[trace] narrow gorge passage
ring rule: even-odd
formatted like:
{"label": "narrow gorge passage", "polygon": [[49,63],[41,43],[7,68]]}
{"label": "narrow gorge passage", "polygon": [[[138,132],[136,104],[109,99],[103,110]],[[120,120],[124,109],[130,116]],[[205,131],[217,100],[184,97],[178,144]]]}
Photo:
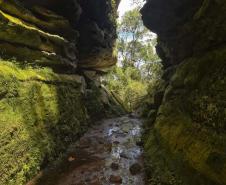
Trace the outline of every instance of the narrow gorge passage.
{"label": "narrow gorge passage", "polygon": [[[59,0],[0,0],[0,185],[145,185],[226,185],[226,0]],[[135,112],[138,117],[129,114]],[[142,127],[142,119],[146,120]]]}
{"label": "narrow gorge passage", "polygon": [[[89,130],[78,142],[73,145],[62,163],[61,167],[58,167],[47,175],[48,176],[42,179],[39,183],[35,182],[34,184],[43,184],[47,185],[51,184],[58,185],[107,185],[115,184],[130,185],[144,185],[144,178],[143,155],[142,157],[143,150],[141,147],[142,141],[141,143],[142,122],[140,119],[129,116],[120,117],[104,120],[92,126]],[[27,184],[33,184],[32,182]]]}

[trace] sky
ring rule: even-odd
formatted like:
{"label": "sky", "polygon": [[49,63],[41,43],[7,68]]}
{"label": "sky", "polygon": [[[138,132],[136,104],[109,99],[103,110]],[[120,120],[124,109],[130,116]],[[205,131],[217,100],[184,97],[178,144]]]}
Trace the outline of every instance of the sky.
{"label": "sky", "polygon": [[120,4],[118,9],[119,17],[120,19],[124,14],[125,12],[130,10],[134,8],[134,5],[132,5],[132,0],[122,0]]}
{"label": "sky", "polygon": [[[119,21],[121,21],[122,16],[128,11],[134,9],[136,5],[133,5],[133,0],[121,0],[121,1],[118,8]],[[156,36],[157,35],[151,32],[150,33],[148,36],[149,39],[151,38],[149,37],[155,38]],[[120,54],[117,56],[119,57],[118,60],[119,58],[118,62],[118,66],[121,66],[120,60],[121,62]],[[145,38],[146,39],[145,37],[144,37],[144,42],[146,42]],[[155,49],[153,46],[154,51],[155,53]],[[143,2],[142,0],[140,1]],[[148,39],[148,43],[149,41]]]}
{"label": "sky", "polygon": [[[124,15],[125,13],[126,12],[135,8],[137,6],[133,4],[133,0],[121,0],[121,1],[118,8],[119,20],[120,22],[122,17]],[[152,37],[154,38],[157,36],[153,33],[151,32],[150,31],[150,35],[154,36]],[[141,5],[143,3],[145,2],[142,0],[140,0]]]}

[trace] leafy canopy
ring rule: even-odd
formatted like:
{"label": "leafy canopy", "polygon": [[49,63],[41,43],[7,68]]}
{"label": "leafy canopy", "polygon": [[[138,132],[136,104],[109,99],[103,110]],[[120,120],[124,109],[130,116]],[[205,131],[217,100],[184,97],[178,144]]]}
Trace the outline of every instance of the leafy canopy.
{"label": "leafy canopy", "polygon": [[141,6],[140,1],[136,0],[138,5],[132,10],[126,12],[122,18],[118,23],[118,38],[117,42],[118,60],[118,65],[105,77],[106,83],[109,89],[119,96],[124,102],[127,107],[131,110],[136,109],[136,100],[143,96],[147,95],[147,89],[160,79],[161,73],[161,64],[159,59],[155,51],[155,46],[157,42],[156,36],[144,27],[139,10]]}

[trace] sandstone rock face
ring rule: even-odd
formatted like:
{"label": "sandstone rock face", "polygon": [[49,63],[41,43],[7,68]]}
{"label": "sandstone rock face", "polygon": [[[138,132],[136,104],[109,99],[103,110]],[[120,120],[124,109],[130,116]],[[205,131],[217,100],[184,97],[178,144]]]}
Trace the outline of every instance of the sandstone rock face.
{"label": "sandstone rock face", "polygon": [[0,131],[0,184],[9,185],[15,184],[20,185],[24,184],[51,162],[57,159],[66,148],[86,131],[90,123],[90,119],[94,120],[117,113],[123,112],[119,105],[99,84],[98,73],[115,64],[116,61],[112,53],[115,37],[115,5],[109,0],[80,0],[0,0]]}
{"label": "sandstone rock face", "polygon": [[[64,66],[70,69],[76,69],[78,61],[76,54],[76,48],[74,38],[70,41],[66,40],[66,35],[76,35],[74,30],[70,26],[68,21],[62,17],[57,15],[50,11],[45,10],[38,8],[32,12],[24,7],[16,1],[0,1],[0,17],[1,23],[0,25],[1,29],[0,33],[1,47],[1,57],[5,59],[10,59],[14,58],[23,62],[27,62],[43,66],[47,66],[52,65],[54,69],[58,66]],[[65,32],[61,32],[60,30],[64,29],[65,26]],[[42,17],[42,19],[37,17]]]}
{"label": "sandstone rock face", "polygon": [[224,1],[194,0],[173,1],[169,1],[163,0],[157,1],[149,0],[142,10],[143,18],[144,22],[148,28],[159,34],[159,42],[157,48],[160,55],[164,60],[164,63],[166,66],[173,65],[180,63],[186,58],[196,55],[202,54],[216,46],[221,44],[225,42],[225,30],[224,11],[225,13]]}
{"label": "sandstone rock face", "polygon": [[[94,70],[101,70],[110,67],[116,63],[116,59],[113,55],[113,48],[116,36],[115,11],[116,5],[109,0],[107,1],[100,0],[96,1],[86,0],[88,1],[80,1],[72,0],[64,2],[65,1],[31,1],[23,0],[19,1],[15,0],[5,1],[7,0],[0,0],[0,18],[1,22],[0,26],[1,30],[0,34],[1,48],[5,48],[1,52],[1,57],[7,58],[16,58],[22,61],[26,60],[27,61],[36,64],[41,64],[42,66],[53,65],[53,68],[62,68],[62,66],[73,71],[77,68],[88,68]],[[14,49],[17,47],[18,51]]]}
{"label": "sandstone rock face", "polygon": [[226,185],[226,180],[225,176],[226,172],[226,129],[225,99],[226,97],[226,46],[225,42],[226,34],[226,2],[223,0],[184,0],[180,1],[158,0],[149,0],[141,11],[145,25],[151,30],[158,34],[158,43],[157,50],[163,61],[166,71],[164,78],[167,84],[162,101],[158,111],[154,126],[148,134],[145,146],[150,170],[149,174],[152,174],[152,184],[160,182],[154,182],[154,176],[161,176],[162,183],[172,184],[197,185],[213,185],[215,184]]}

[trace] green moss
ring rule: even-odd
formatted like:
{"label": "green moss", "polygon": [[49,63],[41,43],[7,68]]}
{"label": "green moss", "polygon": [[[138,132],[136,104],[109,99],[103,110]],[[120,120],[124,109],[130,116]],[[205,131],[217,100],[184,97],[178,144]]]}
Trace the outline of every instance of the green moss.
{"label": "green moss", "polygon": [[[176,181],[168,184],[199,185],[206,185],[225,184],[226,163],[225,156],[226,139],[225,134],[225,106],[226,88],[225,84],[226,80],[225,76],[226,68],[225,62],[226,54],[226,48],[222,47],[208,52],[205,55],[189,58],[179,65],[166,90],[163,102],[158,111],[154,128],[146,136],[147,140],[145,145],[146,157],[150,175],[159,176],[164,179],[162,183],[169,182],[171,178],[176,177]],[[173,175],[168,173],[173,171]]]}
{"label": "green moss", "polygon": [[[73,30],[70,25],[68,20],[61,16],[57,15],[49,10],[48,9],[48,13],[43,8],[39,7],[33,7],[32,12],[29,10],[23,7],[20,2],[14,0],[10,0],[6,1],[0,0],[0,8],[3,12],[9,16],[19,18],[17,19],[21,19],[15,22],[21,22],[23,26],[25,22],[29,23],[33,25],[32,27],[38,29],[44,30],[50,33],[55,34],[62,36],[66,37],[64,38],[76,39],[76,31]],[[40,19],[39,18],[35,16],[40,15],[45,18]]]}
{"label": "green moss", "polygon": [[201,7],[200,8],[194,16],[195,21],[196,20],[200,18],[202,15],[203,17],[203,15],[207,9],[210,3],[210,0],[204,0]]}
{"label": "green moss", "polygon": [[86,110],[84,104],[80,91],[80,86],[72,76],[63,75],[65,76],[58,75],[46,68],[38,69],[26,68],[22,69],[12,63],[1,61],[0,66],[0,128],[1,132],[0,137],[0,172],[0,183],[6,185],[22,185],[39,171],[43,167],[58,156],[65,150],[67,146],[86,130],[87,126]]}

